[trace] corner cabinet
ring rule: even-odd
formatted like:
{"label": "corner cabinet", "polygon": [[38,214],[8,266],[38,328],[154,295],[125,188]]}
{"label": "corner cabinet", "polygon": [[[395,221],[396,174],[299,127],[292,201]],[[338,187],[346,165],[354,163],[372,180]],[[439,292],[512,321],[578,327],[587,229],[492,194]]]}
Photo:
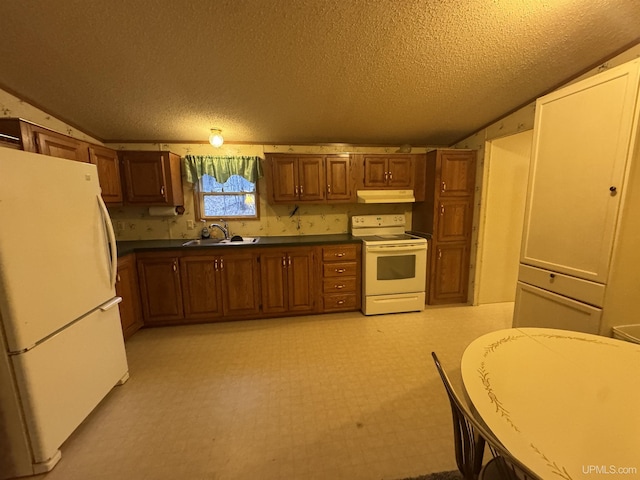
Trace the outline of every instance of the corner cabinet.
{"label": "corner cabinet", "polygon": [[158,206],[180,206],[184,204],[182,185],[180,157],[173,153],[166,151],[120,151],[120,156],[124,178],[125,194],[125,204],[133,205]]}
{"label": "corner cabinet", "polygon": [[139,284],[136,266],[135,254],[129,254],[118,259],[117,268],[116,285],[115,283],[116,294],[122,298],[122,302],[119,305],[120,316],[124,339],[128,339],[144,325],[140,299]]}
{"label": "corner cabinet", "polygon": [[427,153],[425,169],[425,201],[414,203],[412,211],[412,231],[432,234],[429,257],[427,304],[432,304],[466,303],[468,295],[469,265],[474,205],[476,161],[476,152],[471,150],[439,149]]}
{"label": "corner cabinet", "polygon": [[123,199],[119,165],[116,151],[103,146],[92,144],[45,128],[18,118],[2,118],[0,122],[1,146],[8,147],[70,160],[96,164],[103,199],[107,205],[122,205]]}
{"label": "corner cabinet", "polygon": [[302,155],[280,154],[266,154],[267,186],[267,197],[270,204],[315,203],[333,203],[353,201],[354,197],[353,179],[349,155]]}

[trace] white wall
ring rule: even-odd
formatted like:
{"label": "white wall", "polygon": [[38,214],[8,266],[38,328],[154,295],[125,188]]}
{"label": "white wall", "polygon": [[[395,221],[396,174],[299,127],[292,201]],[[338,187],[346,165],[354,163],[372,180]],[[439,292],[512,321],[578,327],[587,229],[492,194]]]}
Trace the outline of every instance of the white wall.
{"label": "white wall", "polygon": [[515,301],[515,287],[517,279],[520,250],[533,131],[524,132],[487,142],[485,158],[484,175],[486,186],[481,210],[480,229],[480,236],[487,239],[478,250],[478,258],[476,274],[476,290],[474,304],[505,302]]}

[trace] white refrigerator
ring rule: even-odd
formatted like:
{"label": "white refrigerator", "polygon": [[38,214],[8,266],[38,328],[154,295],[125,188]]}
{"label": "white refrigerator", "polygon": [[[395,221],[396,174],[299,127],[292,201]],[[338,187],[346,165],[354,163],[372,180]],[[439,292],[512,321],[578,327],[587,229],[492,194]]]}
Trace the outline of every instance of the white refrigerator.
{"label": "white refrigerator", "polygon": [[96,169],[94,165],[9,149],[0,147],[0,479],[43,473],[52,469],[61,457],[60,446],[116,384],[124,383],[128,377],[128,368],[120,322],[118,304],[121,299],[115,295],[116,257],[115,238],[106,208],[101,198]]}

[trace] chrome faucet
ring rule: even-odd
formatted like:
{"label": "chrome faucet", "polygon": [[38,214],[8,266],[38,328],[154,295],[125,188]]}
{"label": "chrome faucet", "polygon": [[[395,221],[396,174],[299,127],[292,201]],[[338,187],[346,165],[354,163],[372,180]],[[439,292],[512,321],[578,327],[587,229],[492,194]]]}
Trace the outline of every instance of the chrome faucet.
{"label": "chrome faucet", "polygon": [[223,224],[221,226],[220,223],[213,223],[208,227],[209,229],[216,228],[220,230],[223,234],[224,235],[224,239],[228,240],[230,237],[229,231],[229,227],[226,221],[222,219],[218,220]]}

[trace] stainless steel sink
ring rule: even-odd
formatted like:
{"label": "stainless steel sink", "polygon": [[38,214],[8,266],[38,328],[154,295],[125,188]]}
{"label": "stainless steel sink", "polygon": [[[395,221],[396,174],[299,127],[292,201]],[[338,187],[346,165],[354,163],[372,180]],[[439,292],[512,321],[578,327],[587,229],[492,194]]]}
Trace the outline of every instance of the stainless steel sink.
{"label": "stainless steel sink", "polygon": [[259,237],[243,237],[242,240],[233,241],[230,239],[223,239],[223,240],[215,238],[205,239],[196,239],[183,243],[183,246],[206,246],[229,245],[241,245],[257,243],[259,241]]}
{"label": "stainless steel sink", "polygon": [[210,246],[219,244],[221,241],[220,239],[210,238],[208,239],[197,239],[191,240],[185,243],[183,243],[183,246]]}

